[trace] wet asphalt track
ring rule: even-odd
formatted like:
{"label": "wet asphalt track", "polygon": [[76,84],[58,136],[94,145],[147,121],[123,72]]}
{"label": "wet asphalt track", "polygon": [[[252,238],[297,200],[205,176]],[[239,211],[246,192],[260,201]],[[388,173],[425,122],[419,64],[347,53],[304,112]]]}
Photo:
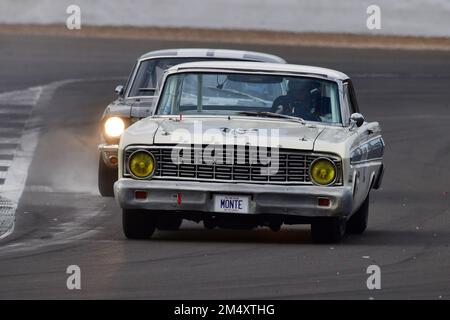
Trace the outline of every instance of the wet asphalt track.
{"label": "wet asphalt track", "polygon": [[[122,236],[120,210],[112,199],[101,198],[96,190],[98,128],[97,122],[106,104],[114,98],[113,89],[127,74],[137,56],[152,49],[172,47],[204,47],[204,44],[130,40],[57,38],[37,36],[1,36],[0,41],[0,93],[67,79],[87,79],[63,84],[35,108],[32,116],[44,119],[37,149],[31,164],[25,190],[16,213],[15,233],[0,241],[0,298],[174,298],[191,299],[200,298],[229,299],[234,298],[331,299],[407,298],[450,299],[450,209],[450,134],[450,52],[422,52],[224,45],[219,46],[265,51],[281,55],[289,62],[331,67],[353,76],[361,108],[367,119],[381,121],[387,147],[385,157],[387,169],[382,190],[372,193],[369,228],[364,235],[347,237],[343,243],[334,245],[311,244],[309,226],[286,226],[276,233],[263,228],[248,232],[225,230],[206,231],[200,225],[184,222],[180,232],[157,232],[150,241],[129,241]],[[73,264],[80,265],[82,272],[82,291],[66,290],[66,267]],[[372,264],[380,265],[382,273],[382,290],[370,291],[366,288],[366,267]]]}

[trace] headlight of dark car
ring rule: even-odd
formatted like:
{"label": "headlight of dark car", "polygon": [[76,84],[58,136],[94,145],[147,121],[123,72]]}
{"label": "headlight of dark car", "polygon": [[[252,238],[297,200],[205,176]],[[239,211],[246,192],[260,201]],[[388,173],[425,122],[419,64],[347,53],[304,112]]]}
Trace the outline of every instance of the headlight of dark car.
{"label": "headlight of dark car", "polygon": [[103,123],[103,135],[105,139],[108,143],[117,143],[128,125],[128,121],[127,121],[120,117],[116,116],[114,116],[107,118]]}

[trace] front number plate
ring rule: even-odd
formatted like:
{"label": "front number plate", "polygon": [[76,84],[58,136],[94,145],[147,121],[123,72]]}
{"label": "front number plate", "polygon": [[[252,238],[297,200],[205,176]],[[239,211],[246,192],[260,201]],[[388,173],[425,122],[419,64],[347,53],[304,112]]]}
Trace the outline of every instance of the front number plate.
{"label": "front number plate", "polygon": [[250,196],[225,195],[214,195],[214,212],[239,213],[249,213],[249,206]]}

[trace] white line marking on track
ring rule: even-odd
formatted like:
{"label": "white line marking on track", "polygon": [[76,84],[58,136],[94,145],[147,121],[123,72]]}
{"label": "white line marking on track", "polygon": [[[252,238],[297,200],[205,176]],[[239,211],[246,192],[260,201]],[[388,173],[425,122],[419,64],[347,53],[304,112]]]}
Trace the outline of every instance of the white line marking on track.
{"label": "white line marking on track", "polygon": [[[0,143],[18,143],[18,147],[12,153],[14,159],[0,159],[1,165],[7,164],[9,169],[0,176],[3,182],[0,186],[0,240],[13,232],[14,228],[15,214],[18,204],[24,190],[29,168],[39,139],[40,131],[40,126],[35,124],[42,120],[32,114],[33,110],[43,102],[47,102],[51,100],[56,90],[62,86],[78,82],[95,81],[104,81],[120,79],[124,77],[118,76],[116,77],[106,77],[79,79],[69,79],[53,82],[47,85],[32,87],[27,89],[8,92],[0,93],[0,105],[6,106],[9,111],[15,106],[31,106],[28,112],[30,115],[24,127],[20,129],[23,135],[16,137],[0,137]],[[0,129],[2,125],[0,122]]]}

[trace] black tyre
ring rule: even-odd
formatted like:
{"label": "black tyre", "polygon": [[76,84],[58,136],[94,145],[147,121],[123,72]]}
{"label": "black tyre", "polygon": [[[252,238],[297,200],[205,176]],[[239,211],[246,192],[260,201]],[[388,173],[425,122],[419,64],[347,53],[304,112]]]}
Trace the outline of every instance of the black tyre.
{"label": "black tyre", "polygon": [[118,178],[118,168],[111,168],[106,165],[103,160],[101,154],[99,158],[98,177],[98,186],[100,194],[105,197],[114,197],[114,192],[113,187]]}
{"label": "black tyre", "polygon": [[312,239],[314,243],[336,243],[341,241],[345,233],[346,225],[346,220],[342,218],[334,217],[327,217],[312,223],[311,228]]}
{"label": "black tyre", "polygon": [[357,212],[354,213],[350,218],[347,223],[346,229],[346,233],[351,234],[362,234],[366,229],[368,224],[369,208],[369,195],[368,193],[367,197]]}
{"label": "black tyre", "polygon": [[171,214],[167,214],[165,215],[159,215],[157,221],[157,227],[159,230],[170,231],[175,231],[179,229],[182,223],[183,219],[180,217],[176,215]]}
{"label": "black tyre", "polygon": [[205,219],[204,221],[203,219],[203,224],[206,229],[211,230],[217,227],[217,224],[215,220],[213,219]]}
{"label": "black tyre", "polygon": [[281,230],[281,228],[282,224],[280,223],[273,223],[269,225],[270,230],[274,232],[277,232]]}
{"label": "black tyre", "polygon": [[130,239],[147,239],[151,237],[155,230],[156,224],[156,219],[154,215],[144,210],[122,210],[122,221],[123,231],[126,237]]}

